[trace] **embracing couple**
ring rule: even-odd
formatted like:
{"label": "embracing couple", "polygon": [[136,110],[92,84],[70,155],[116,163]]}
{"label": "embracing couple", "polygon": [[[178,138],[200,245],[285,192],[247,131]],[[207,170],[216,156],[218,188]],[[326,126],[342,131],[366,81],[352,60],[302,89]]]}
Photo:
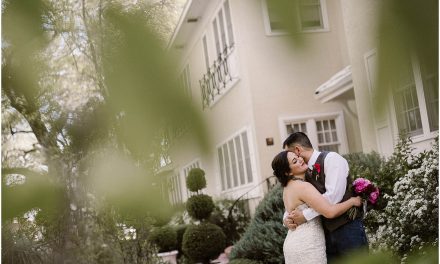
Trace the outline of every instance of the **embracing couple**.
{"label": "embracing couple", "polygon": [[368,244],[363,223],[361,217],[351,220],[346,212],[352,207],[360,207],[362,202],[360,197],[353,197],[349,187],[352,183],[349,173],[348,163],[343,157],[334,152],[319,152],[314,150],[307,135],[301,132],[295,132],[284,141],[283,146],[285,150],[276,155],[272,162],[274,174],[283,187],[283,199],[286,212],[283,219],[284,224],[289,230],[284,242],[283,250],[286,264],[296,263],[301,264],[308,263],[315,264],[326,263],[355,249],[363,248],[368,250]]}

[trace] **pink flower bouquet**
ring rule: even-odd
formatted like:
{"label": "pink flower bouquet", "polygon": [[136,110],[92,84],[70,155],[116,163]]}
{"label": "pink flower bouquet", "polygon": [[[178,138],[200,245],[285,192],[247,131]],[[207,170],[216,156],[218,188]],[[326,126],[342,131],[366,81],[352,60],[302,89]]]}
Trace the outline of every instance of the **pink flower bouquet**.
{"label": "pink flower bouquet", "polygon": [[[366,214],[367,210],[367,204],[375,205],[377,202],[379,198],[380,194],[379,188],[377,187],[367,179],[363,178],[358,178],[352,183],[353,185],[353,189],[354,195],[359,196],[361,196],[364,202],[363,203],[363,211],[364,215]],[[349,209],[348,213],[350,219],[354,220],[360,213],[358,209],[354,207]]]}

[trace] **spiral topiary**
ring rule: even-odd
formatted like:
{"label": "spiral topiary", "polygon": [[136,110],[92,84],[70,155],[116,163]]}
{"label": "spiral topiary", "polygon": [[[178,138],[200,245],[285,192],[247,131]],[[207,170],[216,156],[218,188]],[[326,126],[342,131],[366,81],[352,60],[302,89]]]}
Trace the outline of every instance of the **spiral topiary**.
{"label": "spiral topiary", "polygon": [[226,237],[221,228],[216,225],[209,223],[203,223],[199,225],[193,225],[188,227],[183,236],[182,250],[192,261],[197,262],[209,263],[209,260],[215,258],[221,253],[222,253],[226,245]]}
{"label": "spiral topiary", "polygon": [[204,170],[203,170],[199,168],[194,168],[189,171],[189,172],[188,176],[186,180],[186,185],[188,189],[192,192],[197,192],[202,189],[206,187],[206,183],[205,174]]}
{"label": "spiral topiary", "polygon": [[173,227],[169,226],[161,226],[163,227],[158,227],[152,230],[152,231],[149,236],[149,240],[158,247],[158,251],[161,252],[166,252],[171,251],[177,249],[177,233],[176,231]]}
{"label": "spiral topiary", "polygon": [[186,204],[186,208],[190,216],[198,220],[203,220],[208,218],[211,214],[214,209],[215,206],[212,197],[204,194],[198,194],[200,195],[195,195],[190,197],[187,201]]}

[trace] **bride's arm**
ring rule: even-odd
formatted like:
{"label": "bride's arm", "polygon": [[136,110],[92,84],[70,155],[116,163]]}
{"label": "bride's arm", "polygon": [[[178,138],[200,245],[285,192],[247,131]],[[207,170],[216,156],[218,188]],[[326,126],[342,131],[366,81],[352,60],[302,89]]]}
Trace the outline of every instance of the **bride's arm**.
{"label": "bride's arm", "polygon": [[361,197],[353,197],[344,202],[336,204],[330,204],[327,199],[326,199],[309,183],[305,182],[299,194],[302,201],[303,201],[310,207],[322,215],[327,218],[334,218],[341,215],[349,209],[354,206],[361,206]]}

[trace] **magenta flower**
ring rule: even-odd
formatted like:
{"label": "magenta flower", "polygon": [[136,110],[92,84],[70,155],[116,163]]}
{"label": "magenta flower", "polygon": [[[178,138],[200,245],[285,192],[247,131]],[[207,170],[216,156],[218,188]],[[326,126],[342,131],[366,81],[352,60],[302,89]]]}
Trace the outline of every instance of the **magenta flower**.
{"label": "magenta flower", "polygon": [[372,185],[370,181],[366,179],[362,178],[357,178],[353,183],[354,188],[355,186],[355,192],[359,194],[359,193],[363,193],[370,189],[371,189]]}
{"label": "magenta flower", "polygon": [[376,204],[379,197],[380,191],[379,193],[379,188],[376,187],[374,191],[370,193],[369,198],[369,202],[374,205],[375,204]]}

